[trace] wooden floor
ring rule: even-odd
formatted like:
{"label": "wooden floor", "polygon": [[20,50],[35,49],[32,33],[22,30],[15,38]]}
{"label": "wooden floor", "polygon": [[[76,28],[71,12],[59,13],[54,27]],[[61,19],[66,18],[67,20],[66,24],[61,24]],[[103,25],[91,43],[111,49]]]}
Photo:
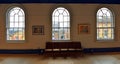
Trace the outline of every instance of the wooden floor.
{"label": "wooden floor", "polygon": [[120,64],[120,54],[104,54],[106,55],[102,54],[87,54],[82,57],[65,57],[67,58],[62,57],[58,57],[54,58],[50,57],[45,57],[41,55],[37,55],[27,54],[0,54],[0,64]]}

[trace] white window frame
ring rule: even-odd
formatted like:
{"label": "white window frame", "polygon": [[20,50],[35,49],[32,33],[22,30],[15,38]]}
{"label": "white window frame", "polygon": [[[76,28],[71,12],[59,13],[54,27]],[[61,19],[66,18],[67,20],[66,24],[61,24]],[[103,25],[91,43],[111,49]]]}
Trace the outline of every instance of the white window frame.
{"label": "white window frame", "polygon": [[[65,8],[64,7],[58,7],[53,11],[53,13],[52,13],[52,41],[70,41],[70,14],[69,14],[69,11]],[[62,29],[64,34],[65,34],[65,30],[66,30],[68,37],[68,39],[65,39],[65,36],[63,37],[63,39],[60,37],[62,35],[60,34],[60,29]],[[55,30],[58,30],[59,33],[58,33],[58,39],[54,39],[53,35],[54,33],[53,33]],[[60,18],[60,16],[62,16],[63,15],[63,18],[67,17],[66,18],[69,18],[67,20],[64,20],[64,19],[59,19]],[[63,22],[62,24],[64,25],[61,27],[60,23]],[[59,11],[61,9],[62,10],[64,9],[64,11],[62,12]],[[68,26],[64,27],[65,26],[65,23],[68,23],[66,24]],[[65,16],[65,13],[63,13],[63,12],[66,12],[66,16]],[[58,13],[58,17],[57,17],[57,13]],[[55,18],[58,18],[58,19],[55,19]],[[55,27],[55,26],[58,26],[58,27]],[[67,32],[68,29],[68,32]],[[61,15],[61,14],[63,14]],[[57,25],[56,24],[57,23]],[[62,17],[61,18],[62,18]],[[57,20],[57,21],[56,21]],[[56,22],[55,21],[56,21]],[[58,23],[57,22],[58,22]]]}
{"label": "white window frame", "polygon": [[[97,41],[114,41],[115,40],[115,21],[114,21],[114,15],[112,11],[109,8],[106,7],[103,7],[101,8],[97,11],[96,18],[97,19],[97,22],[96,22],[96,39],[97,39]],[[108,34],[107,37],[105,37],[105,33],[102,33],[102,35],[104,36],[104,38],[102,38],[101,39],[99,38],[98,33],[100,33],[100,31],[97,31],[98,29],[101,29],[102,31],[107,31],[107,32],[110,31],[111,28],[111,32],[110,33],[111,33],[111,38],[108,38]],[[102,21],[99,20],[99,21],[98,21],[98,16],[99,18],[101,17],[101,18],[104,18],[103,15],[105,15],[105,14],[108,15],[108,16],[106,16],[107,19],[109,17],[109,14],[110,14],[110,19],[108,19],[108,21],[106,21],[102,19]],[[98,22],[101,22],[101,23],[103,22],[106,23],[106,26],[103,23],[101,27],[98,25]],[[107,26],[108,23],[110,22],[111,23],[111,26],[110,27],[109,26]],[[104,9],[106,9],[107,10],[107,12],[103,12]],[[103,14],[100,15],[100,13],[102,11]],[[109,12],[109,14],[107,12]],[[98,14],[99,13],[99,14]],[[104,30],[103,30],[104,29]]]}
{"label": "white window frame", "polygon": [[[20,43],[24,43],[26,38],[25,38],[25,12],[24,9],[18,6],[12,6],[8,8],[6,13],[6,41],[10,43],[19,43],[20,42]],[[23,19],[24,21],[23,21],[23,25],[24,25],[23,30],[24,30],[24,39],[23,40],[8,40],[7,38],[9,37],[7,37],[8,35],[7,35],[7,29],[10,28],[10,16],[9,16],[10,15],[9,13],[13,9],[17,7],[21,9],[20,11],[22,11],[24,13],[24,16],[23,17],[24,19]],[[19,29],[20,27],[18,26],[18,28],[16,28],[20,30],[20,29]],[[19,24],[20,20],[18,21],[18,24]],[[15,29],[15,27],[12,28]],[[16,22],[13,22],[16,23]],[[15,21],[15,20],[14,20]]]}

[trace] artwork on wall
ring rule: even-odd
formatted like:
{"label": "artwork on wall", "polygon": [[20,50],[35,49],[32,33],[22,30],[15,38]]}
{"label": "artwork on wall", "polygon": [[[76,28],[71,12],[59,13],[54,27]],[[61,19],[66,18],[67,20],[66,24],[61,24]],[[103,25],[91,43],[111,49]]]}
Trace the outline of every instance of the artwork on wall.
{"label": "artwork on wall", "polygon": [[84,34],[82,33],[88,34],[90,32],[90,28],[89,24],[78,24],[78,34]]}
{"label": "artwork on wall", "polygon": [[44,25],[36,25],[32,26],[32,34],[35,35],[44,35]]}

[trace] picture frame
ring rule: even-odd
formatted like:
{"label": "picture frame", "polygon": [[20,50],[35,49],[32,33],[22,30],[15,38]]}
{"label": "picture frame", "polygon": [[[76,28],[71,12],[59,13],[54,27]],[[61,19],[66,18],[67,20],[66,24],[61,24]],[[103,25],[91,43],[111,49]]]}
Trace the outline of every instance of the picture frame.
{"label": "picture frame", "polygon": [[35,35],[44,35],[44,25],[36,25],[32,26],[32,34]]}
{"label": "picture frame", "polygon": [[89,24],[78,24],[78,34],[89,34],[90,32],[90,28]]}

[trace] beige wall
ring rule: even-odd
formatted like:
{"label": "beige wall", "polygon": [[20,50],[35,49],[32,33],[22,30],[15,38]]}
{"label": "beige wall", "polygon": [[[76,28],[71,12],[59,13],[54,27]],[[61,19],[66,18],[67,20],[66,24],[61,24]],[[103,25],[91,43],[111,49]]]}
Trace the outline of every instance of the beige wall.
{"label": "beige wall", "polygon": [[[115,47],[120,47],[120,34],[119,36],[120,30],[120,5],[110,4],[0,4],[0,49],[32,49],[41,48],[45,48],[45,45],[46,41],[52,41],[51,38],[51,17],[52,11],[56,8],[60,6],[67,8],[70,13],[71,19],[71,41],[81,41],[83,47],[86,48],[98,48]],[[21,7],[24,8],[26,15],[26,41],[24,43],[14,42],[9,43],[7,42],[6,41],[5,22],[6,24],[5,14],[6,10],[11,6],[16,6],[16,5]],[[115,38],[117,38],[113,41],[109,41],[101,42],[96,41],[96,27],[95,29],[96,21],[96,11],[101,7],[107,7],[114,12],[115,18],[116,27]],[[45,35],[32,35],[32,26],[34,25],[44,25],[45,27]],[[78,34],[78,24],[89,24],[90,26],[90,33],[88,34]]]}

